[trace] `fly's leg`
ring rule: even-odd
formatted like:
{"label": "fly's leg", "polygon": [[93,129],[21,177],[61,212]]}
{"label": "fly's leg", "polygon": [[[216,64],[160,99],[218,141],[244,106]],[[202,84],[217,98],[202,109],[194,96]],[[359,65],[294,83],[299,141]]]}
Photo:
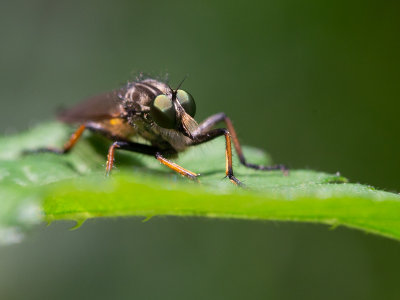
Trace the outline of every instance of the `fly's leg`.
{"label": "fly's leg", "polygon": [[31,150],[27,150],[22,153],[25,154],[39,153],[48,152],[58,154],[65,154],[69,152],[76,144],[86,129],[92,132],[100,134],[111,140],[119,140],[123,138],[115,136],[100,124],[93,122],[88,122],[83,124],[73,133],[68,141],[64,145],[61,149],[50,147],[42,148]]}
{"label": "fly's leg", "polygon": [[41,148],[33,150],[27,150],[23,152],[23,154],[40,153],[47,152],[59,154],[64,154],[69,152],[75,145],[79,139],[82,135],[86,128],[86,124],[83,124],[73,133],[68,141],[64,144],[63,148],[59,149],[50,147],[46,148]]}
{"label": "fly's leg", "polygon": [[172,162],[164,157],[161,152],[159,148],[147,145],[125,141],[115,141],[110,147],[108,153],[106,168],[106,175],[110,174],[113,167],[115,154],[115,149],[130,151],[153,156],[164,165],[168,167],[178,173],[193,180],[197,180],[197,174],[194,173]]}
{"label": "fly's leg", "polygon": [[161,153],[157,152],[155,156],[156,156],[156,159],[166,166],[178,173],[193,180],[198,181],[197,177],[198,175],[178,165],[163,157]]}
{"label": "fly's leg", "polygon": [[225,115],[225,113],[219,113],[211,116],[201,123],[200,123],[198,128],[194,134],[195,135],[199,134],[203,134],[207,132],[219,122],[224,122],[228,130],[233,141],[234,146],[239,158],[240,162],[245,166],[252,169],[269,171],[274,170],[281,170],[286,176],[288,173],[288,168],[284,165],[281,164],[269,166],[259,165],[248,163],[245,158],[235,130],[231,121],[230,118]]}
{"label": "fly's leg", "polygon": [[120,150],[124,150],[149,155],[154,155],[160,150],[156,147],[127,141],[116,141],[110,146],[107,157],[106,170],[106,176],[110,175],[111,172],[113,167],[114,162],[115,152],[116,149]]}
{"label": "fly's leg", "polygon": [[[122,140],[117,140],[110,146],[107,157],[106,170],[106,175],[110,175],[114,162],[115,150],[117,149],[130,151],[153,156],[163,164],[180,174],[196,181],[198,175],[166,159],[162,154],[162,150],[156,147]],[[75,145],[86,129],[99,133],[111,139],[121,139],[115,136],[114,136],[100,126],[98,126],[94,123],[88,123],[80,126],[74,133],[61,149],[51,148],[51,147],[25,151],[24,154],[48,152],[59,154],[64,154],[69,152]],[[172,150],[166,151],[171,152]]]}
{"label": "fly's leg", "polygon": [[192,141],[191,145],[196,145],[204,143],[212,140],[218,137],[223,135],[225,136],[226,148],[225,154],[226,158],[226,175],[230,180],[232,182],[236,185],[242,186],[243,184],[234,176],[232,164],[232,156],[231,137],[230,133],[227,129],[221,128],[220,129],[216,129],[209,131],[205,133],[196,135],[193,142]]}

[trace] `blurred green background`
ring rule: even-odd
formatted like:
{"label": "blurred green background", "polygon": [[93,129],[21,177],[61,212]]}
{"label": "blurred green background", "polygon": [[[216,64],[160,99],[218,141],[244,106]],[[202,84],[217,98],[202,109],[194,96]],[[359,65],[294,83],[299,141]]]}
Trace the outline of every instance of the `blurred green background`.
{"label": "blurred green background", "polygon": [[[52,119],[57,108],[70,105],[90,95],[118,87],[141,71],[154,74],[169,73],[172,87],[189,73],[183,87],[194,95],[198,108],[197,121],[223,110],[232,118],[243,143],[266,149],[276,162],[288,164],[292,168],[307,168],[330,172],[340,172],[354,182],[366,183],[385,190],[400,192],[398,172],[400,164],[399,113],[400,45],[400,1],[359,1],[190,1],[37,1],[2,2],[0,13],[0,131],[8,134],[26,129],[44,120]],[[164,218],[156,218],[144,223],[137,219],[97,220],[88,222],[77,231],[68,231],[71,223],[57,223],[48,227],[40,226],[20,244],[0,248],[0,299],[353,299],[399,299],[400,247],[398,242],[342,228],[331,230],[325,226],[286,223]]]}

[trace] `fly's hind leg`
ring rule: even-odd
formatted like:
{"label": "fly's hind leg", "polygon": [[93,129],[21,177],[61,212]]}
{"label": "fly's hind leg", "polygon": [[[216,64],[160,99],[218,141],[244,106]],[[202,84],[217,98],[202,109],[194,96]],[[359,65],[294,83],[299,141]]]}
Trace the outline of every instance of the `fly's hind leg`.
{"label": "fly's hind leg", "polygon": [[86,129],[98,134],[102,135],[111,140],[119,140],[124,139],[116,135],[101,123],[97,122],[86,122],[79,127],[71,136],[69,140],[66,142],[62,148],[58,148],[48,147],[31,150],[27,150],[22,153],[24,154],[41,153],[46,152],[58,154],[65,154],[69,152],[76,144]]}
{"label": "fly's hind leg", "polygon": [[194,173],[172,162],[164,157],[162,153],[162,150],[156,147],[127,141],[115,141],[110,147],[108,152],[106,168],[106,175],[110,175],[111,171],[113,167],[115,154],[115,150],[123,150],[130,151],[153,156],[161,163],[166,166],[178,173],[193,180],[197,180],[197,174]]}
{"label": "fly's hind leg", "polygon": [[58,154],[64,154],[69,152],[75,145],[87,127],[86,124],[82,124],[71,136],[70,138],[64,145],[61,149],[50,147],[42,148],[31,150],[27,150],[22,153],[24,154],[39,153],[48,152]]}
{"label": "fly's hind leg", "polygon": [[269,166],[260,165],[252,164],[247,162],[244,155],[235,130],[231,121],[229,117],[227,117],[225,113],[219,113],[214,115],[213,115],[208,118],[200,124],[194,135],[198,135],[205,134],[213,127],[220,122],[224,122],[229,132],[233,142],[234,146],[239,158],[240,162],[245,166],[252,169],[269,171],[276,170],[281,170],[286,176],[288,173],[288,168],[284,165],[280,164]]}

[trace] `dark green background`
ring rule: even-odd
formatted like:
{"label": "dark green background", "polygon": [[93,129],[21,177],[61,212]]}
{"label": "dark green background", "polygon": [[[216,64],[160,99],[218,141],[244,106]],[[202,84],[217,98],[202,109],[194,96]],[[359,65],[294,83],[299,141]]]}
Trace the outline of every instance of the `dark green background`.
{"label": "dark green background", "polygon": [[[399,191],[400,141],[399,135],[400,5],[398,1],[192,1],[25,1],[2,3],[0,13],[0,127],[2,133],[13,133],[52,118],[56,109],[96,93],[118,87],[140,71],[155,74],[169,72],[172,86],[189,74],[183,86],[197,99],[198,121],[213,113],[224,111],[232,118],[242,142],[268,150],[277,162],[286,163],[292,168],[308,168],[330,172],[339,171],[354,182],[366,183],[385,190]],[[398,242],[341,228],[331,231],[327,227],[314,225],[192,219],[156,218],[146,223],[136,219],[100,220],[87,222],[81,229],[71,232],[67,230],[71,224],[58,223],[47,227],[41,226],[21,244],[0,248],[0,299],[9,299],[372,299],[399,299],[400,247]]]}

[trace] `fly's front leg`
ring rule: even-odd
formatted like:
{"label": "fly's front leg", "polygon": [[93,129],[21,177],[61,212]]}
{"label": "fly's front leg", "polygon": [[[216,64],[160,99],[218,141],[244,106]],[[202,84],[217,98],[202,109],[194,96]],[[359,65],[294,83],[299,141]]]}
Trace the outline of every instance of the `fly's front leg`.
{"label": "fly's front leg", "polygon": [[193,141],[190,145],[196,145],[204,143],[212,140],[216,138],[217,137],[224,135],[225,136],[226,146],[225,157],[226,155],[226,175],[230,180],[232,182],[237,185],[242,185],[242,183],[234,176],[232,164],[232,155],[231,140],[231,136],[228,130],[223,128],[219,128],[221,129],[215,129],[202,134],[197,134],[199,135],[195,136]]}
{"label": "fly's front leg", "polygon": [[235,130],[231,121],[229,117],[227,117],[225,113],[218,113],[208,118],[200,124],[194,135],[199,134],[203,134],[207,132],[219,122],[224,122],[228,130],[233,141],[234,146],[237,153],[240,161],[244,166],[258,170],[264,170],[268,171],[275,170],[281,170],[286,176],[288,172],[288,168],[284,165],[281,164],[269,166],[259,165],[248,163],[245,158]]}

